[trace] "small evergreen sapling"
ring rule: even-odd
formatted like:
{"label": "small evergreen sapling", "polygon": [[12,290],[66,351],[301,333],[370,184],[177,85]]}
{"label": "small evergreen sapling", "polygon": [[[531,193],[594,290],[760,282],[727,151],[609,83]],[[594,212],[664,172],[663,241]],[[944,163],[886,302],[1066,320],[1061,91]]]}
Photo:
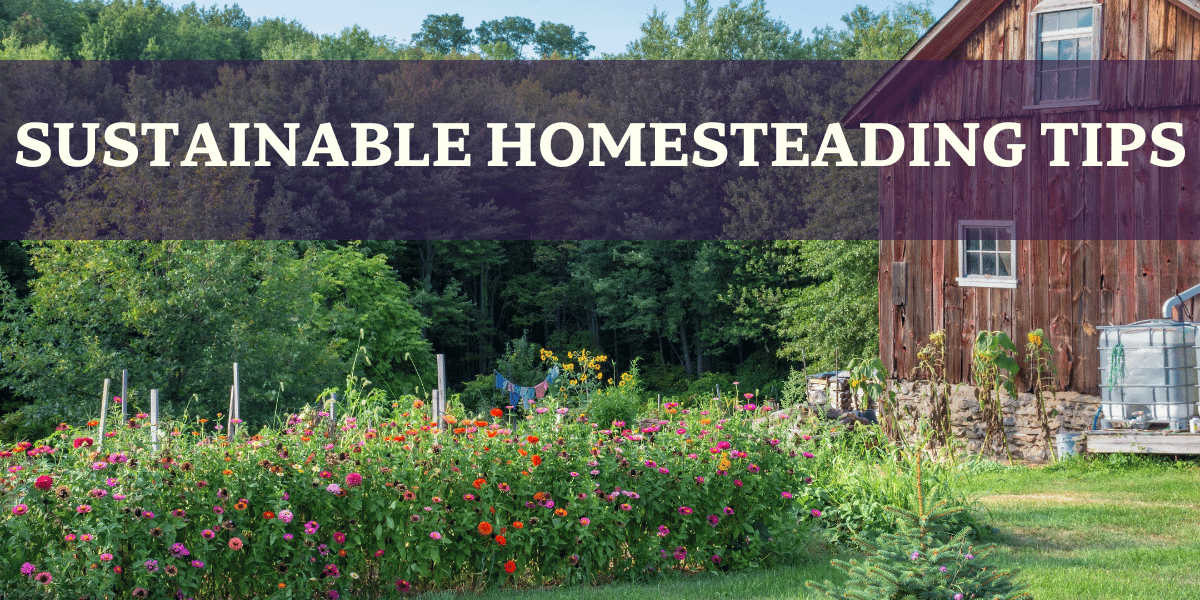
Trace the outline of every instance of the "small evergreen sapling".
{"label": "small evergreen sapling", "polygon": [[946,508],[944,500],[926,512],[921,477],[921,461],[917,460],[917,478],[918,510],[914,512],[893,507],[887,508],[898,516],[898,532],[882,533],[874,540],[854,539],[868,553],[863,560],[832,560],[832,564],[848,573],[849,577],[843,588],[826,581],[822,585],[810,580],[807,585],[821,591],[830,598],[852,600],[899,600],[903,599],[954,600],[1007,600],[1032,599],[1013,578],[1017,571],[1002,571],[992,565],[984,564],[991,547],[977,550],[969,544],[970,527],[952,535],[943,523],[948,517],[961,512],[963,508]]}

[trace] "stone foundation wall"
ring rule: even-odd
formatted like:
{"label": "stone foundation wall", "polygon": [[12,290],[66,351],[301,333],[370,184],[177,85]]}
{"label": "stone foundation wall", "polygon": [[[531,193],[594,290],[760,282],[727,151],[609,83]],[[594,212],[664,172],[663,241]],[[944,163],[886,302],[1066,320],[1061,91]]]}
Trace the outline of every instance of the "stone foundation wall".
{"label": "stone foundation wall", "polygon": [[[1002,400],[1004,419],[1010,448],[1014,458],[1029,461],[1048,461],[1051,457],[1049,449],[1055,442],[1054,436],[1059,433],[1081,432],[1090,429],[1100,404],[1100,397],[1070,392],[1060,392],[1053,401],[1046,397],[1047,409],[1056,408],[1058,415],[1049,419],[1051,438],[1045,441],[1037,411],[1035,395],[1021,392],[1016,399],[1006,396]],[[951,426],[957,438],[966,443],[968,452],[979,453],[986,436],[978,401],[975,396],[976,387],[963,384],[953,388],[950,400]],[[899,419],[902,424],[911,424],[922,415],[930,415],[931,409],[927,385],[902,380],[896,387]]]}

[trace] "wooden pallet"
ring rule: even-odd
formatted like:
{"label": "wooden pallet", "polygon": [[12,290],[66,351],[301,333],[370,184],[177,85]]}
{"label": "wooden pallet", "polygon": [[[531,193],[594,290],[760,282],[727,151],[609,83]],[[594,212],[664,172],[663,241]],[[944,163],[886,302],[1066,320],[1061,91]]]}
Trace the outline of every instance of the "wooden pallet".
{"label": "wooden pallet", "polygon": [[1086,451],[1092,453],[1132,453],[1181,455],[1188,454],[1200,454],[1200,434],[1158,431],[1114,430],[1086,431]]}

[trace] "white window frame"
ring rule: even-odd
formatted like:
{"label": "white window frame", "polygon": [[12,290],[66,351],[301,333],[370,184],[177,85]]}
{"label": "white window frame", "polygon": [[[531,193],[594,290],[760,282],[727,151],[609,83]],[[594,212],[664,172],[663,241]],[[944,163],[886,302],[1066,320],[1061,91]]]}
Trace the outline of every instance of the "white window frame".
{"label": "white window frame", "polygon": [[[991,220],[961,220],[958,226],[958,276],[956,280],[959,286],[968,287],[977,287],[1015,289],[1018,283],[1017,274],[1019,266],[1017,260],[1015,232],[1016,228],[1015,221]],[[994,228],[1007,230],[1011,260],[1011,276],[979,275],[966,275],[966,232],[967,228]]]}
{"label": "white window frame", "polygon": [[[1045,0],[1029,12],[1027,29],[1028,31],[1026,53],[1028,65],[1026,80],[1027,96],[1029,103],[1024,109],[1088,106],[1099,105],[1099,79],[1102,50],[1102,5],[1096,0]],[[1082,37],[1078,34],[1087,32],[1088,28],[1056,31],[1043,38],[1040,29],[1040,16],[1046,14],[1088,8],[1093,11],[1090,33],[1092,48],[1089,94],[1087,98],[1041,101],[1037,98],[1038,90],[1040,46],[1042,41]]]}

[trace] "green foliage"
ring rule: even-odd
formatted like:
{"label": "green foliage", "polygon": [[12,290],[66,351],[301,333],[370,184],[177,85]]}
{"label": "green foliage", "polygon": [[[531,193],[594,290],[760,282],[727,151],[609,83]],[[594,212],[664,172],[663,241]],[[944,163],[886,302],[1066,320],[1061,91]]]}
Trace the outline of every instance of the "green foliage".
{"label": "green foliage", "polygon": [[208,413],[225,409],[232,379],[231,363],[239,362],[243,420],[262,423],[273,414],[282,387],[284,409],[307,402],[347,372],[361,344],[375,357],[366,372],[386,388],[406,389],[413,381],[401,371],[414,363],[428,374],[432,363],[427,343],[418,336],[423,320],[406,302],[406,289],[381,259],[369,259],[351,248],[320,250],[313,248],[300,257],[288,243],[193,242],[48,242],[29,246],[30,259],[39,276],[30,282],[30,295],[22,300],[7,284],[0,289],[4,313],[0,317],[1,380],[27,399],[50,406],[66,420],[78,420],[94,409],[103,378],[117,379],[122,368],[130,370],[137,397],[144,402],[148,389],[158,389],[164,402],[183,404],[195,394]]}
{"label": "green foliage", "polygon": [[888,507],[897,517],[899,531],[883,533],[869,541],[860,537],[855,540],[867,554],[862,560],[832,560],[832,564],[846,572],[850,577],[842,587],[827,581],[822,584],[810,581],[806,585],[822,591],[829,599],[868,600],[918,598],[946,600],[963,600],[969,598],[996,600],[1032,599],[1014,579],[1015,572],[1001,570],[985,561],[991,548],[976,549],[970,543],[971,530],[965,527],[955,533],[949,526],[949,522],[962,508],[948,507],[946,501],[930,505],[925,502],[922,480],[922,462],[918,461],[916,467],[917,505],[915,510]]}
{"label": "green foliage", "polygon": [[412,35],[412,42],[415,47],[440,55],[460,54],[465,51],[472,42],[471,30],[463,25],[464,19],[461,15],[447,13],[439,15],[428,15],[422,23],[420,31]]}
{"label": "green foliage", "polygon": [[1005,391],[1010,398],[1017,398],[1016,378],[1020,368],[1014,356],[1017,350],[1015,345],[1004,331],[981,331],[977,336],[972,354],[972,372],[977,389],[976,394],[985,428],[984,452],[1003,453],[1011,463],[1012,457],[1004,422],[1003,397]]}
{"label": "green foliage", "polygon": [[484,20],[475,30],[475,41],[482,49],[492,45],[491,58],[499,58],[503,52],[502,48],[507,51],[504,58],[518,59],[523,58],[523,49],[533,41],[537,31],[535,24],[532,20],[524,17],[509,16],[499,20]]}
{"label": "green foliage", "polygon": [[574,26],[543,21],[539,26],[533,41],[535,52],[542,57],[554,57],[572,59],[584,59],[595,49],[594,45],[589,44],[586,34],[582,32],[576,34]]}
{"label": "green foliage", "polygon": [[777,399],[781,397],[782,386],[781,381],[787,376],[786,363],[766,351],[759,350],[747,357],[736,369],[734,375],[734,380],[738,382],[738,387],[743,391],[753,392],[758,391],[764,398],[768,397]]}
{"label": "green foliage", "polygon": [[782,387],[782,398],[784,406],[792,406],[807,402],[808,377],[803,373],[793,368],[789,372],[788,376]]}
{"label": "green foliage", "polygon": [[653,60],[776,60],[796,58],[798,49],[792,42],[789,29],[782,21],[771,18],[763,0],[753,0],[743,7],[740,0],[731,0],[729,4],[718,9],[714,15],[707,0],[685,1],[684,13],[673,24],[667,23],[667,16],[656,9],[641,26],[642,36],[627,45],[625,53],[614,58]]}
{"label": "green foliage", "polygon": [[590,396],[590,400],[585,408],[590,420],[605,428],[611,427],[615,421],[623,422],[630,426],[635,423],[644,399],[644,393],[639,382],[640,373],[637,361],[634,361],[628,372],[630,379],[621,385],[611,385],[599,390]]}

